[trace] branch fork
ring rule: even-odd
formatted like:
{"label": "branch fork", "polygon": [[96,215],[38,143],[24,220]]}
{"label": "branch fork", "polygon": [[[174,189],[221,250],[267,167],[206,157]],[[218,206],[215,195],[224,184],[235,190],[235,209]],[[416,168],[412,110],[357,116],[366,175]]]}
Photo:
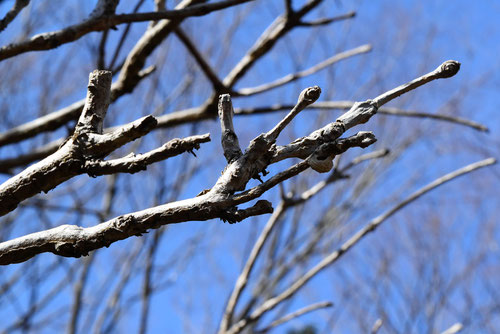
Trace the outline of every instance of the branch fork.
{"label": "branch fork", "polygon": [[[276,146],[276,138],[298,113],[316,100],[321,90],[316,86],[308,88],[302,92],[297,103],[286,117],[271,130],[256,137],[242,153],[232,122],[233,110],[230,98],[227,94],[219,98],[219,114],[221,118],[222,137],[221,141],[228,164],[213,188],[196,197],[154,207],[120,216],[92,227],[71,229],[65,226],[25,236],[0,244],[0,264],[21,262],[41,252],[51,252],[65,256],[82,256],[93,250],[164,225],[194,220],[221,218],[231,223],[253,216],[272,212],[272,205],[267,201],[259,201],[246,209],[239,209],[235,206],[255,200],[271,188],[311,167],[320,172],[330,170],[332,158],[352,147],[366,147],[377,141],[371,132],[361,132],[346,138],[340,138],[346,130],[369,120],[383,104],[406,92],[434,79],[449,77],[458,69],[459,63],[450,60],[432,72],[370,100],[354,104],[350,110],[335,121],[305,137],[300,138],[284,146]],[[146,133],[155,126],[155,118],[147,117],[107,134],[99,133],[102,128],[100,123],[105,114],[106,94],[96,95],[102,85],[92,84],[89,90],[89,97],[75,134],[70,140],[51,156],[32,166],[0,186],[0,213],[4,214],[12,210],[19,202],[43,190],[47,191],[75,175],[82,173],[82,162],[87,161],[86,167],[91,174],[100,168],[113,172],[121,171],[132,172],[143,167],[142,162],[151,163],[170,155],[163,147],[145,154],[104,161],[97,151],[86,146],[87,156],[82,156],[82,150],[75,139],[92,139],[96,143],[102,142],[100,154],[105,155],[120,146]],[[237,333],[251,321],[290,296],[303,284],[298,283],[274,300],[267,302],[253,312],[250,316],[231,325],[230,316],[222,332]],[[248,181],[262,172],[271,164],[290,158],[298,158],[302,161],[273,176],[258,186],[245,190]],[[202,142],[209,140],[208,134],[194,138],[181,140],[185,145],[180,151],[190,151]],[[92,110],[96,111],[96,116],[91,115]],[[73,238],[78,231],[78,239]]]}

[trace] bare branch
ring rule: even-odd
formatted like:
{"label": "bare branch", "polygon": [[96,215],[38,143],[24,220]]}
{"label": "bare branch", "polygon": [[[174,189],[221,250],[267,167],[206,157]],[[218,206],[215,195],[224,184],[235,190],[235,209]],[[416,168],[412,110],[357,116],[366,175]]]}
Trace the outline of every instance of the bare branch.
{"label": "bare branch", "polygon": [[3,159],[0,159],[0,173],[9,174],[13,174],[12,168],[13,169],[17,167],[25,166],[31,163],[42,159],[57,151],[58,148],[62,145],[64,141],[65,140],[61,139],[51,142],[39,148],[34,149],[26,154],[22,154],[16,157]]}
{"label": "bare branch", "polygon": [[321,90],[319,86],[315,86],[313,87],[309,87],[303,90],[300,95],[297,103],[287,116],[282,120],[271,130],[266,134],[266,138],[274,142],[275,142],[279,135],[298,113],[305,109],[309,105],[315,102],[319,97],[321,93]]}
{"label": "bare branch", "polygon": [[330,18],[324,18],[306,22],[302,21],[299,24],[299,26],[308,27],[313,27],[326,25],[339,21],[348,19],[353,18],[356,16],[356,12],[352,11],[345,14]]}
{"label": "bare branch", "polygon": [[231,102],[231,98],[229,94],[224,94],[219,97],[218,113],[219,115],[222,133],[221,142],[226,160],[229,163],[239,158],[242,154],[237,135],[234,130],[233,122],[232,120],[234,112],[233,107]]}
{"label": "bare branch", "polygon": [[377,319],[373,325],[370,333],[372,334],[376,334],[379,330],[381,327],[383,323],[382,319],[378,318],[380,319]]}
{"label": "bare branch", "polygon": [[106,30],[115,26],[126,23],[163,20],[180,20],[188,17],[205,15],[214,11],[223,9],[253,0],[225,0],[215,3],[195,5],[186,8],[182,8],[169,11],[115,15],[107,16],[109,15],[92,16],[87,20],[81,23],[70,26],[61,30],[36,35],[28,40],[19,43],[6,45],[0,49],[0,60],[7,59],[26,52],[52,49],[64,44],[74,41],[91,32]]}
{"label": "bare branch", "polygon": [[232,326],[226,333],[238,333],[249,324],[257,320],[265,313],[274,308],[279,304],[292,296],[312,278],[328,266],[335,262],[344,254],[359,242],[368,234],[373,231],[392,215],[407,205],[433,189],[460,176],[471,172],[480,168],[494,164],[497,160],[489,158],[484,160],[471,164],[448,174],[434,181],[413,193],[407,198],[389,210],[374,219],[368,224],[345,242],[344,242],[340,248],[330,254],[321,261],[304,275],[293,283],[290,287],[277,296],[266,301],[262,304],[250,315]]}
{"label": "bare branch", "polygon": [[245,265],[237,279],[235,286],[227,303],[218,333],[222,334],[227,330],[232,323],[232,319],[237,303],[242,292],[245,288],[248,282],[252,270],[256,261],[260,254],[265,243],[282,213],[284,212],[284,202],[281,202],[274,211],[272,215],[269,219],[254,245],[246,262]]}
{"label": "bare branch", "polygon": [[98,0],[98,1],[93,11],[90,15],[90,18],[95,18],[114,15],[115,13],[116,8],[119,2],[119,0]]}
{"label": "bare branch", "polygon": [[30,3],[30,0],[15,0],[14,6],[7,12],[4,18],[0,20],[0,32],[2,31],[16,18],[20,11]]}
{"label": "bare branch", "polygon": [[220,217],[232,223],[256,215],[273,212],[268,201],[259,201],[253,206],[247,209],[239,210],[233,210],[235,203],[232,199],[219,196],[213,192],[193,198],[154,207],[141,211],[120,216],[95,226],[86,228],[70,225],[64,225],[44,231],[26,235],[0,244],[0,265],[22,262],[38,254],[45,252],[51,252],[57,255],[69,257],[79,257],[99,248],[107,247],[114,242],[128,238],[135,235],[141,235],[151,229],[157,228],[163,225],[196,220],[203,221]]}
{"label": "bare branch", "polygon": [[427,83],[436,79],[444,78],[448,78],[453,76],[459,71],[460,67],[460,63],[456,61],[452,60],[448,60],[440,65],[437,69],[414,80],[410,82],[400,86],[377,97],[373,101],[378,108],[395,98],[401,95],[419,87]]}
{"label": "bare branch", "polygon": [[[85,99],[83,99],[74,103],[69,106],[36,119],[8,130],[1,134],[0,135],[0,146],[2,146],[32,137],[40,133],[54,130],[66,124],[67,122],[78,118],[85,103]],[[140,81],[145,78],[153,72],[155,68],[153,67],[149,67],[144,70],[139,72],[136,78],[136,81],[129,80],[126,85],[123,82],[119,81],[111,86],[110,99],[113,101],[126,94],[131,92]]]}
{"label": "bare branch", "polygon": [[456,323],[449,328],[442,332],[441,334],[455,334],[461,332],[464,327],[461,323]]}
{"label": "bare branch", "polygon": [[288,15],[289,13],[279,17],[264,31],[256,42],[247,53],[230,72],[223,81],[226,87],[233,87],[236,82],[243,77],[250,68],[264,55],[272,49],[278,40],[299,24],[301,18],[321,3],[321,0],[314,0],[307,3],[297,11],[293,11],[293,15]]}
{"label": "bare branch", "polygon": [[266,333],[273,328],[303,315],[316,310],[324,308],[328,308],[333,306],[333,302],[319,302],[305,307],[293,312],[286,315],[281,318],[274,321],[266,327],[262,329],[256,331],[256,333]]}
{"label": "bare branch", "polygon": [[112,76],[110,71],[100,70],[95,70],[90,74],[86,100],[84,107],[76,126],[75,131],[77,133],[91,133],[102,134],[103,130],[103,123],[110,101],[110,93]]}
{"label": "bare branch", "polygon": [[260,85],[256,87],[248,88],[243,88],[234,93],[238,95],[245,96],[249,96],[267,91],[284,85],[297,80],[304,77],[309,76],[317,72],[342,60],[361,54],[371,51],[371,45],[366,44],[340,53],[339,53],[314,66],[302,71],[290,74],[283,77],[272,82]]}
{"label": "bare branch", "polygon": [[[128,124],[109,133],[101,134],[103,122],[110,96],[111,72],[107,71],[97,70],[90,73],[87,98],[84,109],[74,133],[59,150],[41,161],[29,167],[17,175],[12,177],[0,186],[0,215],[3,215],[15,209],[20,202],[37,194],[42,191],[47,192],[62,183],[77,175],[87,172],[102,174],[112,170],[130,171],[137,171],[136,168],[144,168],[147,164],[155,162],[172,154],[178,152],[178,148],[171,148],[170,145],[150,152],[144,156],[122,160],[111,161],[100,164],[99,161],[110,153],[123,145],[143,136],[149,132],[156,126],[157,122],[153,116],[147,116]],[[199,138],[194,139],[195,143],[188,141],[182,144],[181,147],[195,148],[201,142],[208,140],[208,134]],[[173,147],[179,143],[172,143]]]}
{"label": "bare branch", "polygon": [[118,173],[135,173],[146,169],[148,165],[167,159],[185,152],[191,152],[196,149],[199,149],[201,143],[210,141],[210,137],[208,133],[203,135],[193,136],[180,139],[173,139],[158,148],[143,154],[136,155],[132,153],[122,158],[104,161],[100,160],[90,160],[86,161],[83,170],[91,176],[95,176]]}
{"label": "bare branch", "polygon": [[176,35],[185,46],[196,61],[199,66],[205,75],[211,83],[215,91],[222,92],[226,90],[225,87],[216,74],[212,68],[207,62],[203,56],[193,43],[180,27],[174,30]]}
{"label": "bare branch", "polygon": [[[310,158],[302,154],[298,157],[306,157],[307,159],[302,161],[275,175],[256,187],[250,189],[234,195],[233,198],[236,203],[242,203],[256,198],[260,196],[265,192],[280,183],[302,172],[310,167]],[[367,140],[366,132],[360,132],[359,134],[343,139],[338,140],[330,146],[328,146],[328,152],[335,152],[335,154],[340,154],[352,147],[364,146],[369,142],[375,142],[374,138]],[[318,145],[310,150],[309,157],[313,154],[317,147],[321,147],[319,143]]]}
{"label": "bare branch", "polygon": [[[153,71],[154,67],[143,69],[146,60],[156,48],[182,21],[186,17],[176,16],[176,19],[159,21],[155,26],[147,30],[128,55],[122,68],[117,82],[113,84],[111,94],[111,100],[114,101],[123,95],[132,92],[139,82]],[[54,130],[65,124],[69,121],[77,118],[82,110],[84,99],[74,103],[70,106],[9,130],[0,135],[0,146],[16,142],[20,140],[32,137],[42,132]],[[188,12],[209,6],[209,8],[218,8],[221,6],[230,6],[252,0],[230,0],[217,3],[195,6],[195,4],[201,0],[184,0],[178,4],[175,11],[180,10],[186,10]],[[162,14],[154,12],[153,15]]]}
{"label": "bare branch", "polygon": [[80,119],[79,131],[75,132],[74,137],[70,138],[66,144],[58,151],[36,164],[31,166],[22,172],[3,183],[0,187],[0,215],[3,215],[15,209],[19,203],[28,198],[33,196],[42,191],[47,192],[63,182],[78,174],[82,156],[82,152],[80,148],[81,136],[88,136],[93,134],[92,131],[102,129],[102,117],[105,113],[109,100],[109,93],[111,81],[111,73],[108,71],[100,71],[96,70],[89,75],[89,80],[87,100],[84,116]]}
{"label": "bare branch", "polygon": [[293,12],[293,7],[292,0],[285,0],[285,5],[286,13],[287,15],[291,15]]}

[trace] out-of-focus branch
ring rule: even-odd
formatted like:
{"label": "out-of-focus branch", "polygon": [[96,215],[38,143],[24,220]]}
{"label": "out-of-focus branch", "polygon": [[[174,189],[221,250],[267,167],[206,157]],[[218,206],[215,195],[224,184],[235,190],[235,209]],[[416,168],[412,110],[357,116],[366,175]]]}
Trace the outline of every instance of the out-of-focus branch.
{"label": "out-of-focus branch", "polygon": [[98,16],[92,16],[87,20],[81,23],[70,26],[61,30],[36,35],[28,40],[18,43],[6,45],[0,49],[0,61],[6,59],[13,57],[26,52],[52,49],[64,44],[74,41],[91,32],[98,31],[102,31],[124,23],[165,20],[177,20],[195,16],[201,16],[219,10],[254,0],[226,0],[215,3],[195,5],[185,8],[168,11],[114,15],[103,13]]}
{"label": "out-of-focus branch", "polygon": [[308,13],[322,2],[322,0],[315,0],[310,1],[297,11],[288,12],[283,16],[278,17],[261,35],[254,45],[250,49],[247,53],[230,72],[223,81],[226,87],[233,87],[236,82],[243,77],[250,68],[264,55],[271,50],[278,41],[286,34],[295,27],[299,25],[300,20]]}
{"label": "out-of-focus branch", "polygon": [[224,333],[232,323],[232,319],[237,303],[242,292],[248,283],[250,274],[259,255],[260,254],[265,242],[274,228],[280,217],[284,211],[284,202],[280,202],[269,219],[254,245],[246,262],[245,265],[237,279],[235,286],[228,301],[223,317],[220,324],[219,333]]}
{"label": "out-of-focus branch", "polygon": [[301,21],[298,26],[310,27],[327,25],[332,23],[335,22],[348,19],[353,18],[356,16],[356,12],[352,11],[345,14],[329,18],[324,18],[311,21]]}
{"label": "out-of-focus branch", "polygon": [[371,330],[370,332],[371,334],[375,334],[378,333],[379,329],[381,328],[383,323],[382,319],[378,318],[373,325]]}
{"label": "out-of-focus branch", "polygon": [[441,334],[455,334],[461,332],[464,327],[461,323],[456,323],[449,328],[442,332]]}
{"label": "out-of-focus branch", "polygon": [[185,46],[193,57],[205,75],[211,83],[215,91],[222,92],[226,91],[225,87],[216,74],[213,69],[208,63],[205,58],[189,38],[179,26],[175,31],[176,35]]}
{"label": "out-of-focus branch", "polygon": [[333,306],[333,302],[320,302],[305,307],[288,314],[274,321],[270,324],[264,328],[256,331],[256,333],[266,333],[275,327],[308,313],[319,309],[328,308]]}
{"label": "out-of-focus branch", "polygon": [[243,96],[249,96],[267,91],[284,85],[297,80],[304,77],[309,76],[317,72],[342,60],[347,59],[356,55],[362,54],[371,51],[371,45],[366,44],[340,53],[339,53],[331,57],[316,65],[305,70],[287,75],[283,77],[272,82],[260,85],[256,87],[248,88],[243,88],[235,92],[236,96],[240,95]]}
{"label": "out-of-focus branch", "polygon": [[42,159],[57,151],[57,150],[65,140],[60,139],[53,142],[47,144],[39,148],[37,148],[25,154],[12,158],[0,159],[0,173],[9,174],[13,174],[13,168],[25,166],[31,163]]}
{"label": "out-of-focus branch", "polygon": [[7,12],[4,18],[0,20],[0,32],[2,31],[16,18],[20,11],[30,3],[30,0],[15,0],[14,6]]}
{"label": "out-of-focus branch", "polygon": [[249,324],[254,322],[258,319],[265,313],[269,311],[285,300],[291,297],[311,279],[328,266],[335,262],[344,254],[359,242],[368,234],[372,232],[392,215],[410,203],[416,200],[428,192],[460,176],[493,164],[497,162],[493,158],[489,158],[472,164],[445,175],[418,190],[386,212],[374,219],[345,242],[343,243],[341,247],[327,256],[305,274],[297,280],[287,289],[280,294],[264,302],[246,318],[242,319],[231,327],[226,333],[238,333]]}

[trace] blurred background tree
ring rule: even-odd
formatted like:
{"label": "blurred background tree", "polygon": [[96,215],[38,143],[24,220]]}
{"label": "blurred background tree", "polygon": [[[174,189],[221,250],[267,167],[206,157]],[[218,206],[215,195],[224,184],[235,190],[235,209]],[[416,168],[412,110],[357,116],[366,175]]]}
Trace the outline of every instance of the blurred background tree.
{"label": "blurred background tree", "polygon": [[[498,166],[489,167],[450,182],[406,206],[340,258],[271,309],[254,316],[267,301],[279,296],[374,218],[397,205],[417,189],[462,166],[491,156],[498,157],[500,143],[498,110],[500,31],[497,23],[500,5],[491,2],[292,0],[221,1],[229,6],[201,16],[153,16],[169,10],[214,4],[218,1],[187,0],[57,1],[2,0],[0,8],[0,112],[0,169],[2,182],[56,150],[75,129],[90,72],[97,68],[113,71],[112,100],[103,125],[109,129],[151,114],[160,122],[155,131],[113,152],[111,158],[150,151],[175,138],[211,133],[212,142],[202,144],[195,157],[187,153],[150,165],[145,172],[97,177],[77,176],[45,194],[30,198],[0,220],[1,242],[66,224],[89,227],[120,215],[195,196],[214,185],[226,165],[221,145],[216,102],[219,94],[231,93],[235,110],[234,127],[243,148],[257,135],[271,129],[291,109],[303,89],[317,84],[323,90],[320,99],[296,118],[277,142],[282,146],[333,121],[356,101],[364,101],[428,72],[449,58],[463,63],[456,77],[430,83],[391,102],[367,123],[355,129],[373,131],[378,141],[363,151],[354,148],[335,158],[333,171],[324,175],[308,170],[262,195],[273,204],[274,214],[248,218],[237,224],[223,224],[219,219],[163,226],[139,237],[129,238],[75,259],[44,253],[22,263],[0,267],[0,328],[2,332],[139,333],[273,332],[280,333],[438,333],[445,332],[495,333],[500,325],[499,285],[500,263],[498,214]],[[289,160],[271,166],[263,181],[298,162]],[[115,4],[117,14],[151,13],[151,17],[113,15]],[[47,39],[31,38],[35,35],[60,30]],[[252,180],[246,188],[258,186],[259,181]]]}

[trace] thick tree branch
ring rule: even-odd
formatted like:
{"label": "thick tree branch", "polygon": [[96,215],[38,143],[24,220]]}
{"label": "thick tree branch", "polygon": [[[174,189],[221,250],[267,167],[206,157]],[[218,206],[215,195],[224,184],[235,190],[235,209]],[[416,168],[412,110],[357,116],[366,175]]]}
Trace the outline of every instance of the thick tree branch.
{"label": "thick tree branch", "polygon": [[[79,131],[75,131],[74,137],[72,137],[58,151],[3,183],[0,187],[0,215],[3,215],[15,209],[19,203],[28,198],[33,196],[42,191],[47,192],[62,183],[79,173],[79,166],[81,165],[83,153],[78,143],[81,138],[90,135],[94,131],[102,127],[103,116],[109,103],[109,93],[111,82],[111,72],[96,70],[90,74],[89,81],[87,99],[85,110],[80,120]],[[93,116],[93,112],[97,113]]]}
{"label": "thick tree branch", "polygon": [[[280,133],[300,111],[319,97],[320,90],[317,86],[306,89],[302,92],[296,105],[288,115],[271,130],[256,137],[241,156],[230,162],[212,189],[201,195],[191,199],[172,203],[119,217],[90,229],[82,229],[78,227],[68,227],[71,233],[67,240],[47,241],[43,231],[36,235],[32,241],[28,236],[7,243],[4,249],[15,248],[6,258],[19,258],[23,260],[40,252],[50,251],[64,256],[80,256],[91,250],[108,245],[115,241],[167,224],[191,220],[205,220],[218,217],[232,221],[237,221],[248,213],[269,212],[269,203],[261,203],[251,210],[240,211],[234,206],[253,200],[281,182],[311,167],[320,172],[324,172],[331,169],[331,161],[335,155],[340,154],[354,146],[365,147],[375,142],[375,137],[370,132],[361,132],[346,139],[338,139],[346,130],[367,121],[376,113],[378,106],[408,91],[434,79],[453,75],[456,71],[455,62],[448,61],[435,71],[378,97],[374,100],[354,104],[350,110],[335,121],[305,137],[298,139],[284,147],[276,147],[275,142]],[[63,146],[55,155],[62,155],[63,159],[68,160],[65,150],[85,149],[87,154],[78,154],[88,159],[100,152],[105,155],[126,141],[120,133],[126,133],[128,138],[139,136],[149,131],[151,126],[142,126],[149,123],[147,117],[123,129],[104,135],[91,133],[101,128],[92,125],[95,118],[102,122],[102,118],[82,116],[81,121],[90,125],[77,127],[88,131],[78,135]],[[267,166],[272,163],[291,157],[298,157],[304,160],[249,190],[243,191],[251,178],[260,179],[259,174],[265,175]],[[231,109],[228,103],[222,103],[221,110],[223,115]],[[84,238],[76,243],[71,239],[76,233]],[[89,85],[90,96],[99,85]],[[74,163],[81,169],[81,161],[76,160]],[[67,169],[73,173],[75,166],[71,165]],[[11,199],[12,191],[4,191]],[[222,120],[222,128],[229,126]],[[11,255],[19,252],[24,255]],[[62,174],[66,178],[71,174]],[[42,190],[51,189],[44,186]]]}
{"label": "thick tree branch", "polygon": [[[47,192],[62,183],[77,175],[88,172],[99,173],[98,166],[98,161],[125,144],[145,135],[155,127],[158,121],[152,116],[147,116],[128,124],[109,133],[102,134],[102,126],[110,98],[111,72],[107,71],[97,70],[90,74],[89,79],[88,92],[85,106],[74,133],[56,152],[39,162],[29,167],[0,185],[0,215],[3,215],[15,209],[20,202],[37,194],[42,191]],[[124,163],[139,164],[145,165],[156,161],[161,157],[168,157],[165,148],[161,148],[146,155],[143,162],[140,158],[103,163],[103,174],[106,169],[117,168],[125,168]],[[204,136],[195,140],[200,142],[193,143],[195,147],[201,142],[209,140],[209,136]],[[137,167],[130,166],[131,170]],[[187,143],[188,147],[194,146]]]}

